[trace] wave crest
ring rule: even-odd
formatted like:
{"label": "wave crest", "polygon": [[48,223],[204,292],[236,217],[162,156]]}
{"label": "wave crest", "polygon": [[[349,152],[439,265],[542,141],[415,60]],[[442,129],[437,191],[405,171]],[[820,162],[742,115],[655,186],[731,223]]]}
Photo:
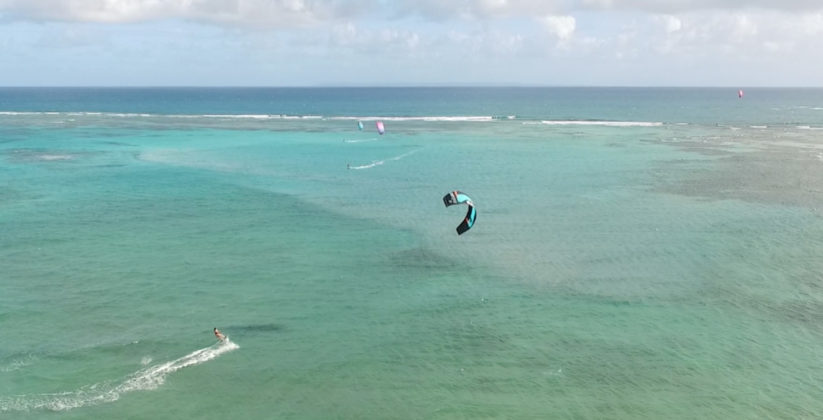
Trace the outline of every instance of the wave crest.
{"label": "wave crest", "polygon": [[549,125],[568,125],[591,126],[601,126],[624,127],[650,127],[663,126],[662,122],[627,121],[609,121],[587,120],[542,120],[540,124]]}

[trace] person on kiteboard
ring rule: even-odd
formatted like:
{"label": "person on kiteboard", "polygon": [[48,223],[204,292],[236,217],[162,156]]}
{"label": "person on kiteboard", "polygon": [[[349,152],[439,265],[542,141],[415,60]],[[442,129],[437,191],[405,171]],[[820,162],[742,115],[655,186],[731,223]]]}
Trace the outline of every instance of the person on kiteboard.
{"label": "person on kiteboard", "polygon": [[216,338],[220,341],[225,341],[226,337],[226,336],[215,327],[213,331]]}

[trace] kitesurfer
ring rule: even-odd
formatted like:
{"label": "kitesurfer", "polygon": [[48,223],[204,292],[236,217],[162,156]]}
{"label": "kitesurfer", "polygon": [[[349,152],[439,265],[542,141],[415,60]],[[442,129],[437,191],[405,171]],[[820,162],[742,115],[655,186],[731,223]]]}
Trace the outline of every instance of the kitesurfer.
{"label": "kitesurfer", "polygon": [[216,338],[220,341],[225,341],[226,337],[226,336],[215,327],[213,331]]}

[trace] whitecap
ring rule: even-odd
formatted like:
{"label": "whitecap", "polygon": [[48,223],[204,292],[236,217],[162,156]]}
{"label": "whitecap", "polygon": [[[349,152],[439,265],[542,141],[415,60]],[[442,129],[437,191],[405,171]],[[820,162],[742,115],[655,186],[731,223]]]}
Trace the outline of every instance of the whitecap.
{"label": "whitecap", "polygon": [[36,156],[36,159],[47,161],[52,161],[69,160],[73,159],[73,156],[69,155],[57,154],[42,154]]}
{"label": "whitecap", "polygon": [[540,124],[549,125],[569,125],[592,126],[601,126],[624,127],[646,127],[663,126],[662,122],[625,121],[598,121],[576,120],[543,120]]}
{"label": "whitecap", "polygon": [[383,120],[384,121],[414,121],[437,122],[486,122],[495,120],[492,116],[384,116],[380,117],[376,116],[364,116],[358,117],[338,116],[336,117],[330,117],[329,120],[348,120],[371,121]]}
{"label": "whitecap", "polygon": [[34,360],[34,356],[30,355],[26,355],[25,357],[19,358],[13,360],[9,363],[5,365],[0,366],[0,372],[10,372],[18,370],[22,368],[31,364]]}
{"label": "whitecap", "polygon": [[[256,114],[205,114],[200,117],[209,118],[238,119],[267,119],[280,118],[280,115]],[[168,115],[171,117],[198,117],[198,115]]]}

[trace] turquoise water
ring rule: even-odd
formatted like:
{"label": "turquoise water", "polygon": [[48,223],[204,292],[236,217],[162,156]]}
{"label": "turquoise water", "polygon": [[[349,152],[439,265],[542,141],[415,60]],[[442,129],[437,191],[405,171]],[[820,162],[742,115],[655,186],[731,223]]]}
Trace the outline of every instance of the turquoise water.
{"label": "turquoise water", "polygon": [[[0,417],[19,418],[533,418],[822,418],[823,350],[823,91],[749,89],[741,102],[732,89],[191,89],[4,89],[0,109],[0,320],[5,338],[0,348]],[[454,233],[465,209],[443,207],[441,196],[456,188],[472,196],[479,212],[475,228],[460,237]],[[219,327],[231,341],[215,343],[211,328]],[[387,124],[384,137],[373,130],[376,118]]]}

